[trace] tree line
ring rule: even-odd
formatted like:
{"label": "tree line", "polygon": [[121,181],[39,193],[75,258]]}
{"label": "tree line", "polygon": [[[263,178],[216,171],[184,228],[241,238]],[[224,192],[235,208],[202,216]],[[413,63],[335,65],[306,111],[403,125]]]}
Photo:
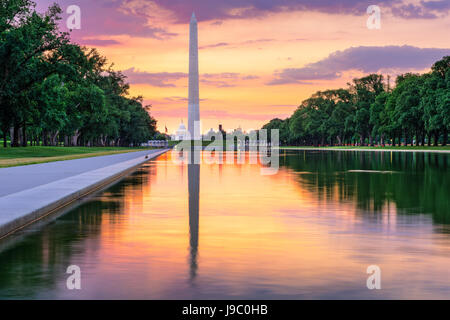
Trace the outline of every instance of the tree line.
{"label": "tree line", "polygon": [[329,90],[317,92],[303,102],[289,118],[283,120],[277,118],[264,125],[262,129],[280,129],[280,144],[313,146],[336,145],[401,145],[447,145],[450,126],[450,56],[447,56],[433,64],[430,72],[423,74],[406,73],[397,77],[394,89],[389,86],[389,77],[386,81],[383,75],[373,74],[360,78],[355,79],[344,89]]}
{"label": "tree line", "polygon": [[61,8],[55,4],[49,7],[45,13],[36,12],[34,2],[29,0],[1,0],[0,5],[0,134],[3,139],[3,146],[7,148],[9,139],[12,147],[32,145],[99,146],[130,146],[139,144],[160,135],[156,130],[156,121],[149,113],[150,106],[144,106],[142,97],[128,97],[129,86],[124,75],[119,71],[115,71],[103,56],[95,49],[89,49],[70,42],[69,34],[59,30],[58,23],[61,19]]}

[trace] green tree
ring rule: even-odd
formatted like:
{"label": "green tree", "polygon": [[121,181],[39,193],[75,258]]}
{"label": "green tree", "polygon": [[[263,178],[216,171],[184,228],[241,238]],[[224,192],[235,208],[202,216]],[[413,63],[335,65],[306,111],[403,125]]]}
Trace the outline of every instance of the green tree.
{"label": "green tree", "polygon": [[12,125],[14,129],[13,146],[18,146],[18,129],[24,125],[26,111],[22,112],[19,102],[23,101],[26,94],[36,84],[42,81],[49,76],[57,72],[57,62],[58,48],[68,43],[67,35],[59,31],[57,26],[61,9],[56,5],[51,6],[45,14],[38,14],[34,9],[35,4],[31,1],[5,0],[0,7],[0,107],[1,111],[0,118],[3,133],[7,132]]}
{"label": "green tree", "polygon": [[390,93],[388,92],[381,92],[375,99],[374,103],[371,104],[370,111],[370,123],[373,127],[373,134],[374,136],[378,135],[380,137],[380,141],[383,146],[385,145],[385,137],[391,133],[390,126],[389,128],[390,123],[389,118],[388,111],[386,107],[387,100],[389,99]]}
{"label": "green tree", "polygon": [[370,121],[370,106],[375,102],[375,98],[381,93],[385,91],[382,75],[375,74],[371,74],[367,76],[359,79],[354,79],[352,84],[350,86],[351,93],[353,94],[353,102],[356,109],[354,121],[356,125],[355,128],[360,137],[360,142],[363,146],[365,143],[365,139],[369,138],[369,145],[373,145],[373,138],[372,134],[373,130],[373,125]]}
{"label": "green tree", "polygon": [[440,135],[443,135],[443,145],[447,145],[448,133],[450,129],[448,120],[450,109],[449,111],[448,99],[450,87],[450,56],[447,56],[435,63],[432,67],[432,72],[425,77],[421,93],[421,107],[424,111],[424,124],[429,136],[428,141],[429,145],[431,142],[431,136],[434,136],[434,145],[438,145]]}
{"label": "green tree", "polygon": [[268,123],[266,124],[261,128],[268,131],[268,136],[269,142],[271,136],[270,131],[273,129],[277,129],[279,130],[279,134],[280,144],[285,145],[289,143],[290,142],[289,121],[290,120],[284,120],[277,118],[273,119]]}
{"label": "green tree", "polygon": [[398,127],[402,130],[406,146],[410,140],[412,145],[411,136],[416,138],[416,145],[418,145],[420,141],[424,141],[425,129],[423,118],[424,114],[423,109],[420,103],[421,101],[421,89],[423,85],[423,79],[420,75],[408,73],[397,77],[395,89],[393,91],[393,97],[396,99],[391,102],[394,103],[392,115],[393,119],[398,122]]}

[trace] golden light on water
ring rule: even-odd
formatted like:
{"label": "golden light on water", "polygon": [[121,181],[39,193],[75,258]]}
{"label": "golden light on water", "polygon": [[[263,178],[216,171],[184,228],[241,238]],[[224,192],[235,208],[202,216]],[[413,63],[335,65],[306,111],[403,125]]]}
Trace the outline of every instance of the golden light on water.
{"label": "golden light on water", "polygon": [[[98,255],[106,269],[94,270],[102,274],[123,272],[131,266],[134,275],[139,274],[139,281],[133,280],[132,285],[146,293],[150,287],[153,295],[172,296],[183,282],[182,296],[243,296],[253,294],[254,286],[280,297],[298,296],[312,297],[350,287],[364,289],[367,265],[377,264],[382,267],[386,292],[394,288],[397,298],[423,296],[424,292],[412,292],[397,285],[400,274],[406,282],[410,279],[420,280],[428,274],[416,271],[425,269],[440,273],[449,265],[449,257],[433,255],[430,259],[413,262],[415,250],[427,251],[443,240],[441,235],[430,232],[425,238],[413,239],[407,234],[401,235],[409,229],[398,221],[395,205],[387,204],[376,224],[367,228],[367,220],[351,201],[340,201],[339,187],[335,187],[329,195],[318,199],[316,188],[302,181],[302,176],[316,174],[311,172],[296,172],[288,168],[281,168],[276,176],[264,176],[259,174],[260,165],[248,164],[235,165],[201,164],[197,181],[189,181],[187,165],[173,163],[169,152],[144,167],[139,174],[143,180],[142,184],[126,184],[121,192],[120,213],[103,212]],[[190,217],[196,212],[189,212],[189,186],[191,182],[199,184],[198,226],[193,232]],[[396,242],[391,242],[391,232],[398,233]],[[107,193],[99,200],[108,202],[111,196]],[[130,275],[118,282],[136,279]],[[448,246],[448,239],[444,239],[444,244]],[[196,247],[192,248],[193,239]]]}

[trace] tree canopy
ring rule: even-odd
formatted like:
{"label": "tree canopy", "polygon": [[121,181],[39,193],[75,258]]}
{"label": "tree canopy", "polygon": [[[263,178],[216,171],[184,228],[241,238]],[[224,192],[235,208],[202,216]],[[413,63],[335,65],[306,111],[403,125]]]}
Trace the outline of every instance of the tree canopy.
{"label": "tree canopy", "polygon": [[118,71],[114,71],[105,58],[95,49],[89,49],[70,42],[69,34],[59,31],[58,24],[61,13],[60,7],[54,3],[44,14],[36,12],[34,2],[29,0],[6,0],[0,2],[0,132],[3,138],[4,147],[7,147],[7,140],[11,139],[11,146],[26,146],[30,144],[56,145],[63,144],[69,146],[75,145],[98,146],[114,145],[121,146],[137,145],[157,135],[155,119],[150,116],[150,106],[143,106],[143,97],[129,97],[129,86],[124,75]]}
{"label": "tree canopy", "polygon": [[329,90],[317,92],[303,102],[288,119],[274,119],[264,125],[262,129],[280,129],[280,143],[286,145],[316,145],[314,146],[356,144],[360,145],[389,144],[395,145],[422,144],[447,145],[450,125],[450,56],[447,56],[433,64],[430,72],[421,75],[417,74],[407,73],[397,77],[395,87],[391,89],[388,81],[384,79],[383,75],[371,74],[362,78],[355,79],[345,89]]}

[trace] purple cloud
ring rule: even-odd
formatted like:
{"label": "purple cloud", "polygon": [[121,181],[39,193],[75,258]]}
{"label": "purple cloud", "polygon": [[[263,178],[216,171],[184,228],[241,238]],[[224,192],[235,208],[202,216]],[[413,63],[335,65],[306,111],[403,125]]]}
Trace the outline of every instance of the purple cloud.
{"label": "purple cloud", "polygon": [[[364,15],[368,6],[375,4],[385,8],[397,8],[392,12],[396,15],[408,18],[407,12],[415,9],[411,8],[405,0],[378,0],[374,3],[373,0],[169,0],[154,0],[159,6],[174,13],[177,22],[184,23],[188,20],[193,10],[201,21],[234,19],[259,17],[267,14],[280,12],[303,11],[311,11],[322,12],[330,14],[341,14]],[[435,0],[433,1],[421,1],[417,6],[421,12],[419,16],[428,18],[433,16],[437,17],[435,10],[449,10],[448,0]]]}
{"label": "purple cloud", "polygon": [[249,75],[247,76],[243,76],[242,79],[245,80],[255,80],[261,78],[258,76],[253,75]]}
{"label": "purple cloud", "polygon": [[[368,5],[372,4],[373,0],[275,0],[184,0],[154,0],[158,5],[175,13],[178,22],[183,23],[188,21],[190,15],[194,10],[201,21],[214,20],[223,20],[233,18],[249,18],[261,16],[270,13],[288,11],[318,11],[336,14],[342,13],[357,14],[364,14]],[[397,0],[379,0],[378,3],[384,3],[391,4]]]}
{"label": "purple cloud", "polygon": [[420,5],[409,4],[405,4],[397,7],[393,7],[391,10],[394,15],[406,19],[433,19],[437,18],[437,16],[433,11],[427,10],[422,6]]}
{"label": "purple cloud", "polygon": [[268,85],[276,85],[292,83],[298,83],[309,84],[304,81],[316,80],[332,80],[341,77],[342,72],[350,70],[358,70],[367,73],[372,73],[387,69],[407,71],[410,70],[421,70],[430,67],[437,60],[450,53],[450,49],[426,48],[421,48],[410,46],[396,46],[370,47],[363,46],[359,47],[352,47],[343,51],[337,51],[331,54],[326,58],[314,63],[307,64],[304,68],[289,68],[275,73],[276,78],[269,82]]}
{"label": "purple cloud", "polygon": [[[188,98],[186,97],[174,96],[170,96],[172,97],[168,97],[164,98],[164,101],[171,102],[184,102],[182,103],[188,102]],[[198,100],[202,101],[206,101],[208,99],[203,99],[201,98]]]}
{"label": "purple cloud", "polygon": [[240,47],[244,45],[248,45],[260,43],[277,41],[274,39],[266,39],[262,38],[264,39],[259,39],[249,40],[241,42],[231,43],[225,42],[221,42],[203,46],[199,47],[200,50],[221,47]]}
{"label": "purple cloud", "polygon": [[[127,77],[129,82],[133,84],[146,84],[158,87],[176,87],[175,82],[181,79],[185,79],[188,77],[188,73],[176,72],[159,72],[155,73],[140,71],[133,67],[123,71],[123,72]],[[226,73],[220,73],[210,74],[208,73],[200,75],[200,82],[204,84],[221,88],[236,86],[235,81],[240,79],[243,80],[252,80],[258,78],[257,76],[249,75],[242,75],[239,73],[233,73],[230,72]]]}
{"label": "purple cloud", "polygon": [[219,88],[235,87],[236,85],[237,84],[226,82],[227,81],[213,80],[201,79],[200,82],[204,84],[209,86],[213,86]]}
{"label": "purple cloud", "polygon": [[407,19],[433,19],[441,17],[447,15],[450,8],[450,1],[446,0],[439,0],[435,1],[422,1],[418,4],[404,3],[394,6],[391,10],[394,15]]}
{"label": "purple cloud", "polygon": [[164,98],[165,101],[172,102],[188,102],[188,98],[186,97],[174,96],[170,96],[172,97],[168,97]]}
{"label": "purple cloud", "polygon": [[79,44],[89,46],[98,46],[102,47],[109,46],[117,45],[121,44],[121,42],[114,40],[96,39],[83,39],[79,41]]}
{"label": "purple cloud", "polygon": [[225,42],[221,42],[219,43],[212,44],[210,45],[200,46],[199,49],[201,50],[205,49],[221,47],[228,46],[231,44]]}
{"label": "purple cloud", "polygon": [[65,24],[66,18],[70,16],[65,12],[69,5],[76,5],[80,7],[81,11],[81,29],[71,31],[71,37],[76,42],[83,42],[82,38],[88,36],[106,35],[110,36],[117,35],[127,35],[160,39],[164,39],[177,35],[169,32],[165,28],[151,24],[152,16],[145,13],[149,11],[145,5],[149,3],[124,0],[94,0],[78,0],[74,2],[73,0],[39,0],[37,7],[37,11],[45,11],[51,5],[56,2],[63,10],[61,25],[62,30],[68,31]]}
{"label": "purple cloud", "polygon": [[[313,11],[334,14],[366,15],[367,6],[374,4],[372,0],[169,0],[95,0],[38,0],[38,11],[44,11],[55,1],[60,5],[64,12],[61,26],[65,30],[65,19],[69,16],[65,12],[68,6],[75,4],[81,8],[82,24],[82,30],[74,30],[71,34],[74,41],[82,41],[83,37],[125,35],[161,39],[165,39],[178,35],[167,30],[168,26],[174,22],[187,24],[193,11],[195,11],[200,21],[211,21],[213,25],[218,25],[225,19],[242,19],[259,17],[269,14],[280,12],[305,11]],[[403,0],[377,0],[376,4],[381,6],[383,10],[391,10],[394,15],[404,18],[437,18],[448,13],[450,5],[448,0],[421,1],[416,4],[407,3]]]}
{"label": "purple cloud", "polygon": [[423,6],[426,8],[434,10],[450,10],[450,1],[446,0],[439,0],[437,1],[421,1],[422,6]]}
{"label": "purple cloud", "polygon": [[161,87],[175,87],[175,84],[172,82],[185,78],[189,75],[186,73],[177,72],[173,73],[167,72],[152,73],[139,71],[133,67],[122,72],[127,76],[129,82],[133,84],[147,84],[152,86]]}
{"label": "purple cloud", "polygon": [[259,39],[256,39],[244,41],[244,42],[238,44],[240,44],[245,45],[258,43],[271,42],[276,41],[275,39],[263,38]]}
{"label": "purple cloud", "polygon": [[207,73],[202,75],[203,78],[207,78],[209,79],[213,78],[218,79],[216,78],[223,79],[238,79],[238,78],[240,74],[238,73],[233,73],[229,72],[227,73],[209,74]]}

